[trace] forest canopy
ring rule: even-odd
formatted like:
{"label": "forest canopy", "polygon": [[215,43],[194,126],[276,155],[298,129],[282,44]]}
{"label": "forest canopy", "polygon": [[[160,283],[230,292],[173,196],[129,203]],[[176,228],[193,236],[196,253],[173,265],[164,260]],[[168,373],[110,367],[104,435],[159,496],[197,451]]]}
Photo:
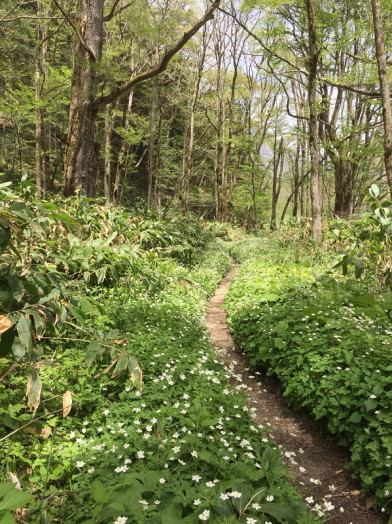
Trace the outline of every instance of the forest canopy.
{"label": "forest canopy", "polygon": [[321,238],[321,217],[348,217],[363,210],[368,188],[376,181],[383,193],[392,192],[392,116],[388,78],[390,63],[390,7],[388,2],[314,1],[222,1],[206,2],[127,0],[71,1],[55,0],[21,1],[4,0],[0,8],[1,64],[0,87],[0,169],[7,180],[18,180],[24,174],[36,181],[37,194],[43,198],[62,192],[66,197],[81,190],[89,197],[103,197],[107,203],[163,209],[173,208],[222,221],[230,220],[251,229],[275,225],[291,216],[297,219],[312,218],[314,236]]}

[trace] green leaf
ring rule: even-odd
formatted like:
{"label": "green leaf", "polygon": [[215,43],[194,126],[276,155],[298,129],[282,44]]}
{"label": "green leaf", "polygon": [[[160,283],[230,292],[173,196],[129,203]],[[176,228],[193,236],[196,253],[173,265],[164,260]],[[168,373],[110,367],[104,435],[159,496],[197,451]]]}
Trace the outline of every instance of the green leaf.
{"label": "green leaf", "polygon": [[98,341],[94,340],[95,341],[91,341],[87,347],[86,360],[88,366],[90,366],[94,361],[98,355],[102,355],[105,351],[99,343]]}
{"label": "green leaf", "polygon": [[111,493],[111,491],[104,487],[103,484],[98,481],[95,481],[92,486],[92,496],[95,501],[100,504],[108,501],[110,497]]}
{"label": "green leaf", "polygon": [[24,314],[21,314],[18,322],[16,325],[17,332],[21,343],[28,351],[32,350],[34,346],[33,337],[33,332],[32,334],[33,329],[32,324],[30,318],[26,318]]}
{"label": "green leaf", "polygon": [[362,274],[364,269],[364,265],[362,260],[361,259],[357,259],[355,262],[355,276],[356,278],[360,278]]}
{"label": "green leaf", "polygon": [[5,510],[5,511],[0,512],[0,524],[15,524],[16,521],[15,520],[13,516],[13,514],[8,511]]}
{"label": "green leaf", "polygon": [[372,184],[369,190],[370,195],[374,198],[377,198],[379,196],[380,192],[380,191],[377,185],[376,184]]}
{"label": "green leaf", "polygon": [[287,506],[282,505],[273,503],[266,503],[260,505],[259,511],[274,516],[282,522],[281,518],[282,519],[289,524],[296,524],[298,521],[298,517],[303,514],[304,511],[300,507],[294,508]]}
{"label": "green leaf", "polygon": [[24,506],[32,501],[33,497],[29,494],[16,490],[12,484],[13,490],[8,492],[5,500],[0,500],[0,511],[5,510],[15,510]]}
{"label": "green leaf", "polygon": [[110,378],[114,378],[117,377],[120,373],[126,369],[128,365],[129,359],[128,355],[123,354],[117,362],[117,363],[112,374],[112,377]]}
{"label": "green leaf", "polygon": [[372,399],[369,399],[364,402],[365,407],[368,412],[376,408],[378,404],[378,402]]}
{"label": "green leaf", "polygon": [[356,423],[357,423],[361,422],[362,418],[362,414],[361,414],[358,412],[353,412],[349,419],[349,422]]}
{"label": "green leaf", "polygon": [[0,358],[4,357],[8,356],[7,355],[11,350],[14,342],[15,336],[15,330],[16,329],[12,328],[6,331],[1,335],[0,342]]}
{"label": "green leaf", "polygon": [[164,509],[160,514],[162,520],[162,524],[180,524],[183,522],[182,515],[183,508],[181,504],[177,502],[172,502],[169,506]]}

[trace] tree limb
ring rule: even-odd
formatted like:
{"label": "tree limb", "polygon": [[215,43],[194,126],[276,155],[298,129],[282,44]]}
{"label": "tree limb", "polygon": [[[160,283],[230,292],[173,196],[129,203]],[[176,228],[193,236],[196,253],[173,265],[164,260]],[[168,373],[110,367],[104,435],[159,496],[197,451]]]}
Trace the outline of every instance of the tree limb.
{"label": "tree limb", "polygon": [[[219,10],[225,14],[231,17],[251,36],[258,42],[263,49],[272,56],[284,62],[292,67],[297,71],[309,77],[309,72],[305,69],[286,57],[285,57],[274,51],[268,46],[253,32],[248,28],[233,14],[220,7]],[[318,80],[325,82],[332,86],[341,88],[342,89],[369,97],[374,98],[381,98],[381,93],[377,91],[370,91],[338,82],[326,77],[321,76],[317,76]]]}
{"label": "tree limb", "polygon": [[112,103],[135,86],[162,73],[167,67],[170,61],[198,31],[207,21],[213,18],[214,11],[219,7],[220,0],[215,0],[207,10],[202,18],[201,18],[187,31],[183,34],[182,38],[165,53],[159,63],[146,71],[139,74],[130,79],[129,81],[117,87],[111,92],[92,101],[92,105],[96,107]]}
{"label": "tree limb", "polygon": [[118,14],[126,9],[131,6],[134,2],[134,0],[133,0],[125,5],[116,10],[117,7],[120,1],[121,0],[115,0],[115,1],[109,14],[105,16],[104,17],[102,21],[107,22],[111,21],[113,17],[117,16]]}
{"label": "tree limb", "polygon": [[94,62],[96,62],[96,58],[93,52],[90,48],[86,43],[70,17],[69,16],[64,10],[58,2],[57,0],[53,0],[54,3],[68,22],[75,32],[81,44],[85,49]]}

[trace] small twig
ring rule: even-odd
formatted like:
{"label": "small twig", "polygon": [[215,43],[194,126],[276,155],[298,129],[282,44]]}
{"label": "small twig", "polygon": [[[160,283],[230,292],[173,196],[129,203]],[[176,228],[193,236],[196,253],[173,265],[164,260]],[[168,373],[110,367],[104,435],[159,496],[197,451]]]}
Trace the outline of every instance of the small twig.
{"label": "small twig", "polygon": [[[62,412],[63,410],[62,408],[48,413],[30,421],[16,429],[10,433],[1,438],[0,441],[1,442],[8,438],[14,434],[27,427],[33,423],[43,419],[50,415]],[[75,401],[74,404],[79,402],[80,401]]]}
{"label": "small twig", "polygon": [[8,368],[8,369],[4,371],[4,372],[0,377],[0,382],[2,382],[8,374],[12,372],[19,364],[17,362],[13,362]]}

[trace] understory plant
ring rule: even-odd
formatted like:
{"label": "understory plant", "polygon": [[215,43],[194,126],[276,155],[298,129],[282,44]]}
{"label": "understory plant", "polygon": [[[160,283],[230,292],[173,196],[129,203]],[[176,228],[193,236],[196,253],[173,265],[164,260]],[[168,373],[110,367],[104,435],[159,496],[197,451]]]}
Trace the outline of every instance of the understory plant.
{"label": "understory plant", "polygon": [[[211,350],[204,326],[204,316],[208,299],[231,264],[224,241],[213,242],[200,224],[187,223],[188,236],[182,233],[164,241],[165,229],[163,224],[151,223],[154,233],[133,237],[129,231],[137,219],[106,208],[90,210],[84,201],[71,202],[74,221],[66,229],[63,246],[58,247],[41,237],[36,241],[46,250],[48,263],[56,263],[56,271],[65,276],[65,291],[76,294],[70,318],[58,318],[53,332],[45,331],[33,337],[35,349],[41,353],[34,362],[40,378],[40,401],[31,414],[23,399],[26,391],[25,369],[29,364],[20,358],[13,369],[11,358],[0,359],[0,364],[7,372],[0,382],[0,453],[2,457],[0,475],[4,480],[10,475],[34,498],[23,510],[23,518],[29,522],[100,523],[165,523],[210,521],[232,523],[292,523],[311,522],[299,493],[290,483],[278,449],[266,432],[252,421],[252,412],[241,395],[229,385],[229,374]],[[110,262],[113,247],[114,266],[118,252],[138,247],[128,265],[122,260],[114,277],[111,268],[108,278],[85,279],[89,257],[76,254],[89,243],[97,242],[102,234],[105,239],[102,259],[98,260],[99,245],[91,254],[94,272],[97,264]],[[178,239],[178,247],[189,245],[193,254],[190,258],[183,250],[165,249]],[[57,249],[75,255],[68,261],[58,262]],[[143,228],[141,219],[134,227],[140,232]],[[86,212],[86,222],[81,217],[83,207]],[[99,216],[107,222],[91,220]],[[174,229],[176,220],[168,219]],[[15,272],[21,267],[15,262]]]}
{"label": "understory plant", "polygon": [[[367,284],[327,273],[320,268],[313,268],[291,263],[281,263],[288,253],[283,251],[279,261],[274,239],[263,239],[249,244],[248,252],[252,255],[247,260],[246,243],[234,251],[243,263],[227,297],[229,324],[236,340],[247,353],[252,368],[265,368],[268,373],[278,376],[289,404],[297,408],[304,408],[338,437],[338,441],[351,450],[350,468],[361,481],[363,492],[374,496],[375,505],[391,513],[392,473],[392,382],[391,373],[392,295],[389,291],[376,295],[371,293]],[[255,247],[259,244],[259,255],[255,258]]]}

